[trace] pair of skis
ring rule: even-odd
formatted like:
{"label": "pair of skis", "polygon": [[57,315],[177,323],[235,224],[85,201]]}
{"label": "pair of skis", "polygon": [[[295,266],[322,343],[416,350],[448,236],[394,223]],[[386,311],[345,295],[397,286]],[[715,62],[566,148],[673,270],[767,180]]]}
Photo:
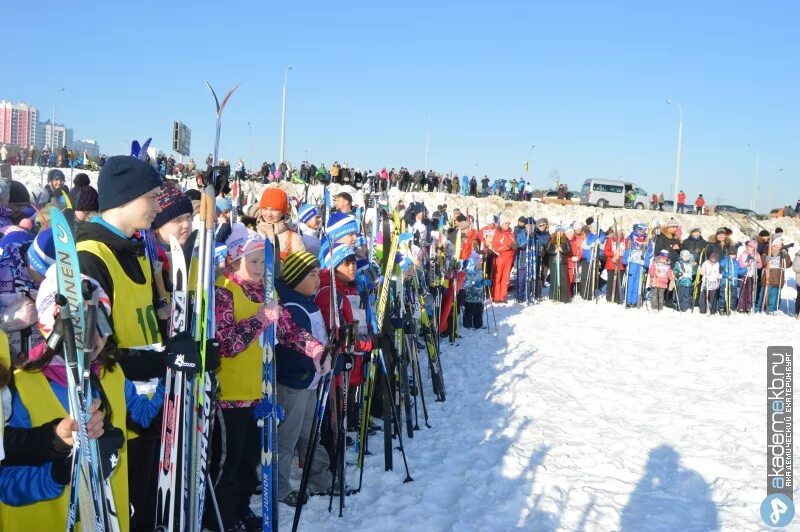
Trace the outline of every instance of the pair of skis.
{"label": "pair of skis", "polygon": [[[98,290],[88,281],[84,282],[81,276],[75,237],[67,217],[73,215],[69,207],[65,213],[57,209],[51,210],[51,217],[56,255],[59,313],[68,387],[68,399],[71,417],[77,421],[78,427],[72,469],[72,478],[67,520],[67,530],[75,530],[79,519],[84,530],[108,531],[117,532],[120,528],[110,483],[104,479],[98,441],[88,437],[89,410],[93,397],[90,375],[94,345],[95,332],[97,328]],[[84,308],[84,301],[88,299],[88,308]]]}
{"label": "pair of skis", "polygon": [[[156,519],[156,529],[162,531],[185,530],[201,530],[206,491],[210,489],[213,498],[213,487],[208,486],[208,463],[211,416],[215,385],[215,375],[205,370],[209,344],[215,337],[214,304],[214,252],[216,180],[214,174],[206,176],[202,191],[199,214],[201,226],[197,236],[197,274],[192,315],[194,320],[189,325],[189,282],[187,252],[174,239],[170,239],[171,261],[171,275],[173,286],[170,314],[170,335],[188,331],[191,324],[200,354],[201,372],[189,379],[185,373],[168,369],[166,381],[161,450],[159,458],[159,472]],[[221,115],[232,94],[238,87],[238,83],[231,88],[220,102],[213,88],[206,82],[215,100],[216,112],[216,132],[213,155],[212,168],[217,167],[221,127]]]}

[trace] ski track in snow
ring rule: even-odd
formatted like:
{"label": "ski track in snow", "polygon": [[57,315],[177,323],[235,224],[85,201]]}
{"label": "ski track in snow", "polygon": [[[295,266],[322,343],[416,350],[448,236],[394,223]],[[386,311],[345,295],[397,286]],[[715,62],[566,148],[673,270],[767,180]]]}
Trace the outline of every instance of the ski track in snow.
{"label": "ski track in snow", "polygon": [[[423,378],[432,428],[417,431],[413,439],[404,438],[413,482],[406,484],[400,452],[394,453],[394,471],[384,473],[381,432],[370,439],[373,456],[367,456],[363,492],[347,497],[343,519],[338,517],[338,498],[330,515],[327,497],[313,497],[303,511],[300,530],[371,530],[474,531],[533,530],[637,531],[763,530],[758,508],[766,492],[765,417],[766,345],[792,345],[797,349],[797,321],[786,316],[741,316],[725,317],[625,309],[603,302],[580,302],[567,305],[544,302],[530,307],[514,304],[496,308],[498,334],[466,330],[458,347],[442,342],[442,358],[448,395],[446,403],[434,403],[426,366],[423,362]],[[280,504],[280,529],[290,530],[294,509]],[[348,485],[357,485],[358,470],[348,467]],[[348,462],[356,462],[353,450],[348,451]],[[787,287],[784,294],[794,296],[794,289]],[[293,485],[300,484],[297,470]]]}

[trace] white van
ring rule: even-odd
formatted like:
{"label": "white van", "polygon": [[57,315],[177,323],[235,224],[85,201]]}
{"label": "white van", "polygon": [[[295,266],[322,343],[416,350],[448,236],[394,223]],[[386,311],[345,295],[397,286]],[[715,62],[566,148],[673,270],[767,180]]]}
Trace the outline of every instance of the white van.
{"label": "white van", "polygon": [[[620,180],[588,179],[584,181],[580,194],[580,205],[594,205],[598,207],[621,207],[643,209],[648,205],[648,199],[647,192],[634,183]],[[634,201],[627,201],[626,197],[632,189],[636,194]]]}

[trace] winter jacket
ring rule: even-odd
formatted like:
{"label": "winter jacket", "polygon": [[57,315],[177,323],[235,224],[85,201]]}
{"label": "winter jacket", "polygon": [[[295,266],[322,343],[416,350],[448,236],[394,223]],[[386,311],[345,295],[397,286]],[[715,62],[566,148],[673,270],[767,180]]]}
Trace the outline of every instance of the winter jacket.
{"label": "winter jacket", "polygon": [[[368,334],[368,325],[365,310],[361,308],[360,301],[356,283],[346,283],[337,279],[335,283],[340,326],[358,320],[358,326],[357,336],[354,346],[354,351],[361,354],[370,352],[372,348],[371,338]],[[330,331],[333,323],[333,317],[330,313],[330,298],[331,276],[330,271],[326,269],[320,272],[320,287],[316,295],[315,302],[320,309],[325,323],[326,330]],[[356,357],[350,376],[350,382],[352,386],[360,385],[363,381],[363,374],[361,370],[363,362],[363,357]]]}
{"label": "winter jacket", "polygon": [[[76,242],[95,241],[102,243],[110,249],[119,265],[120,269],[127,275],[128,280],[141,286],[141,290],[149,290],[153,308],[157,308],[158,298],[154,282],[147,286],[145,275],[138,259],[146,254],[142,239],[126,238],[99,217],[95,217],[90,222],[77,224],[75,232]],[[164,375],[166,371],[166,362],[164,357],[150,351],[134,349],[122,349],[119,362],[126,377],[131,380],[142,381]],[[96,280],[109,298],[114,309],[114,280],[106,263],[96,255],[88,251],[78,251],[78,259],[81,272]],[[159,341],[166,336],[166,330],[160,330]],[[110,319],[112,328],[114,328],[112,312]],[[132,321],[136,320],[136,316],[129,316]],[[117,282],[123,281],[117,278]],[[116,309],[122,309],[121,305]]]}
{"label": "winter jacket", "polygon": [[569,240],[563,235],[558,239],[551,239],[546,248],[545,254],[548,258],[548,262],[552,261],[552,266],[555,266],[557,259],[560,266],[566,266],[570,257],[572,257],[572,249]]}
{"label": "winter jacket", "polygon": [[[324,346],[327,341],[327,331],[322,314],[313,297],[307,297],[292,289],[281,281],[276,281],[276,289],[283,308],[289,312],[293,323],[299,330],[307,331],[311,334],[318,345]],[[316,371],[314,361],[311,357],[285,342],[281,342],[276,345],[275,352],[277,362],[276,367],[276,378],[279,384],[295,389],[306,389],[314,387],[321,377]]]}
{"label": "winter jacket", "polygon": [[[571,252],[571,257],[582,257],[583,252],[582,247],[586,237],[583,233],[579,234],[575,234],[569,241]],[[571,264],[574,266],[575,263]]]}
{"label": "winter jacket", "polygon": [[515,239],[511,231],[498,228],[494,233],[492,241],[492,248],[501,260],[511,262],[516,251],[516,244]]}
{"label": "winter jacket", "polygon": [[800,281],[800,251],[798,251],[795,256],[792,264],[792,268],[795,273],[796,277],[796,284],[797,286],[797,281]]}
{"label": "winter jacket", "polygon": [[737,260],[729,256],[724,256],[720,261],[720,272],[723,279],[729,281],[734,281],[738,279],[740,272],[740,268]]}
{"label": "winter jacket", "polygon": [[[622,257],[624,254],[627,247],[627,239],[617,242],[617,238],[613,236],[606,238],[604,247],[605,265],[605,270],[616,270],[625,271],[625,266],[622,261]],[[615,252],[618,256],[618,261],[614,260]]]}
{"label": "winter jacket", "polygon": [[481,241],[481,249],[485,249],[486,247],[491,246],[494,240],[494,236],[499,229],[498,225],[494,223],[490,223],[480,229],[479,234]]}
{"label": "winter jacket", "polygon": [[705,257],[710,258],[712,253],[716,253],[719,260],[726,256],[733,254],[735,255],[735,246],[731,239],[726,237],[725,241],[721,243],[714,241],[709,241],[705,250]]}
{"label": "winter jacket", "polygon": [[548,231],[542,231],[536,227],[534,235],[534,240],[536,247],[536,252],[537,256],[543,256],[546,249],[549,244],[552,237]]}
{"label": "winter jacket", "polygon": [[513,233],[515,241],[517,245],[518,249],[526,249],[528,241],[528,231],[526,227],[515,226]]}
{"label": "winter jacket", "polygon": [[721,275],[719,262],[713,262],[710,260],[705,260],[701,266],[702,286],[707,290],[715,290],[719,288],[720,284]]}
{"label": "winter jacket", "polygon": [[681,250],[688,250],[692,255],[695,261],[696,262],[700,260],[700,255],[703,249],[707,248],[708,242],[701,237],[695,238],[690,236],[685,239],[681,245]]}
{"label": "winter jacket", "polygon": [[[23,505],[56,498],[60,496],[65,488],[53,480],[51,473],[52,460],[25,466],[9,467],[0,467],[0,493],[4,493],[3,500],[10,505]],[[162,409],[164,398],[164,386],[160,383],[151,398],[137,392],[134,384],[125,378],[124,383],[124,397],[129,421],[146,428]],[[14,393],[12,401],[12,413],[8,426],[26,429],[32,428],[30,412],[18,393]],[[47,383],[58,401],[65,410],[69,412],[68,393],[67,387],[48,379]],[[27,486],[31,490],[22,492],[19,486]]]}
{"label": "winter jacket", "polygon": [[[659,253],[662,249],[668,251],[670,264],[673,264],[678,261],[681,242],[676,236],[670,237],[665,233],[662,232],[655,237],[655,253]],[[673,246],[677,246],[679,249],[673,249]]]}
{"label": "winter jacket", "polygon": [[601,261],[604,254],[606,235],[602,232],[599,236],[595,233],[590,232],[586,234],[581,246],[581,252],[582,260],[586,262],[590,262],[592,257],[594,247],[596,242],[598,247],[596,260]]}
{"label": "winter jacket", "polygon": [[766,255],[762,256],[762,262],[764,265],[764,271],[767,275],[762,274],[761,278],[763,284],[764,282],[769,286],[782,286],[785,279],[784,269],[792,266],[792,261],[789,257],[787,252],[783,251],[780,255]]}
{"label": "winter jacket", "polygon": [[697,263],[692,260],[688,261],[679,260],[673,267],[673,273],[677,286],[693,286]]}
{"label": "winter jacket", "polygon": [[741,246],[737,255],[737,260],[739,267],[739,275],[743,277],[753,277],[754,273],[753,264],[755,260],[755,271],[760,270],[763,266],[761,258],[761,255],[756,252],[751,252],[747,250],[746,246]]}
{"label": "winter jacket", "polygon": [[651,280],[651,285],[657,288],[669,288],[670,282],[674,280],[674,274],[669,261],[666,257],[658,256],[655,260],[651,262],[648,273]]}

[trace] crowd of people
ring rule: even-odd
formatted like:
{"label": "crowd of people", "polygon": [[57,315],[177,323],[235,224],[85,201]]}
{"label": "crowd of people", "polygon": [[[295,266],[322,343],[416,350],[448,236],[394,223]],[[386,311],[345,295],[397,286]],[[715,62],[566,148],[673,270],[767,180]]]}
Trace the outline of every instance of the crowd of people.
{"label": "crowd of people", "polygon": [[[379,330],[407,327],[388,311],[385,323],[371,328],[381,276],[394,277],[394,290],[410,290],[409,299],[422,302],[425,334],[457,341],[459,328],[482,329],[488,305],[531,303],[546,298],[562,303],[599,298],[624,306],[717,314],[778,312],[788,267],[800,276],[800,252],[790,255],[791,246],[780,229],[763,230],[742,242],[734,242],[731,228],[721,227],[707,238],[695,227],[684,234],[676,219],[630,226],[593,219],[553,227],[546,218],[511,218],[503,213],[481,220],[471,213],[441,205],[431,212],[420,201],[391,208],[383,189],[393,186],[436,187],[442,184],[406,171],[360,174],[384,183],[369,189],[362,207],[345,191],[330,200],[293,197],[274,184],[265,188],[256,202],[242,206],[231,194],[227,173],[218,171],[215,204],[215,347],[204,368],[216,374],[219,384],[210,465],[212,484],[225,530],[261,530],[261,519],[250,510],[250,497],[257,492],[260,443],[255,413],[262,398],[262,333],[277,323],[277,398],[287,414],[278,431],[277,498],[285,504],[300,507],[311,493],[331,493],[332,472],[342,453],[330,435],[334,423],[326,416],[322,441],[309,464],[309,489],[303,494],[291,480],[298,456],[305,460],[320,385],[331,372],[347,377],[335,382],[342,412],[351,411],[348,433],[375,428],[370,417],[351,414],[366,409],[363,392],[370,352],[393,350],[392,341],[379,340]],[[4,434],[0,451],[0,529],[59,529],[67,518],[74,422],[69,416],[63,345],[59,341],[55,248],[47,212],[69,205],[75,213],[75,232],[81,273],[96,290],[110,329],[97,335],[91,374],[100,393],[88,423],[90,436],[98,438],[107,468],[117,509],[133,507],[133,513],[120,512],[124,530],[153,530],[165,372],[187,356],[185,343],[179,352],[169,331],[170,237],[189,247],[199,227],[200,194],[136,157],[116,156],[104,161],[95,189],[86,174],[78,174],[68,190],[62,170],[48,172],[47,197],[34,198],[22,183],[2,181],[0,201],[0,308],[3,318],[0,346],[0,380]],[[353,326],[353,364],[326,355],[335,322]],[[276,282],[277,302],[264,296],[266,242],[276,244],[282,271]],[[335,162],[324,182],[348,184],[360,175]],[[477,190],[473,179],[448,182],[469,195]],[[144,253],[147,234],[157,243],[156,255]],[[298,175],[319,175],[320,170],[303,163]],[[512,183],[512,193],[524,194],[524,183]],[[283,168],[265,169],[278,180]],[[331,309],[332,292],[337,293],[338,309]],[[388,256],[397,239],[397,256]]]}

